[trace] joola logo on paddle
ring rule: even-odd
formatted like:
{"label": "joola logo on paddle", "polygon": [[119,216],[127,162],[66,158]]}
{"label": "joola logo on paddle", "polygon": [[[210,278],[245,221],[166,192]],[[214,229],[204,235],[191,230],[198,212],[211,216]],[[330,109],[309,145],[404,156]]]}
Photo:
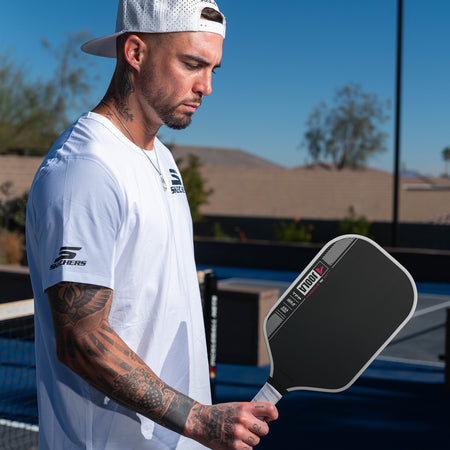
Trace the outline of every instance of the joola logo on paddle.
{"label": "joola logo on paddle", "polygon": [[176,170],[172,169],[169,169],[172,178],[171,180],[172,184],[171,189],[172,194],[185,193],[185,191],[180,178]]}
{"label": "joola logo on paddle", "polygon": [[59,253],[58,257],[55,259],[53,264],[51,264],[50,269],[51,270],[63,265],[78,266],[86,266],[87,261],[75,260],[78,251],[82,249],[82,247],[61,247]]}
{"label": "joola logo on paddle", "polygon": [[298,291],[305,296],[312,290],[328,271],[328,267],[323,263],[319,262],[314,268],[302,279],[297,287]]}

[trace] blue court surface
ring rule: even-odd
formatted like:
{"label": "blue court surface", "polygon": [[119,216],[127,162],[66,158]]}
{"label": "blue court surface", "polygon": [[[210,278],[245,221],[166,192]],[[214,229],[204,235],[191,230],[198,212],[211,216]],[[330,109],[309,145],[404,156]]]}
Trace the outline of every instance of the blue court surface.
{"label": "blue court surface", "polygon": [[[446,316],[446,311],[450,304],[450,285],[435,283],[416,283],[419,294],[417,309],[413,318],[363,374],[349,389],[340,393],[324,393],[301,391],[289,393],[277,403],[280,419],[270,425],[270,433],[257,448],[266,449],[303,449],[307,450],[352,449],[402,450],[411,449],[431,450],[450,449],[450,393],[444,390],[444,367]],[[252,367],[218,364],[217,371],[216,402],[246,401],[252,398],[267,379],[269,367]],[[213,268],[222,283],[238,283],[279,288],[281,294],[299,273],[220,267]]]}
{"label": "blue court surface", "polygon": [[[416,313],[406,327],[369,367],[355,384],[344,392],[333,394],[299,391],[287,394],[277,405],[280,415],[279,420],[271,424],[270,433],[257,448],[282,450],[287,449],[323,450],[334,449],[355,449],[400,450],[405,449],[437,450],[450,448],[450,393],[444,390],[444,367],[446,310],[450,305],[450,285],[418,283],[419,299]],[[34,358],[32,341],[17,341],[12,346],[4,340],[0,340],[0,347],[8,348],[7,352],[0,352],[4,359],[0,360],[0,378],[3,384],[8,383],[8,395],[0,395],[0,436],[5,423],[36,424],[36,385],[23,380],[34,380]],[[250,401],[266,380],[269,370],[268,366],[259,367],[218,363],[215,390],[215,402]],[[298,275],[291,272],[259,271],[213,267],[222,282],[240,282],[280,288],[281,293]],[[3,447],[0,437],[0,449],[32,447]],[[14,358],[21,353],[22,358]]]}
{"label": "blue court surface", "polygon": [[[448,449],[450,441],[450,394],[443,391],[444,376],[442,367],[376,360],[353,386],[341,393],[331,394],[298,391],[287,394],[277,405],[281,417],[270,425],[270,432],[257,448],[266,449],[375,449],[379,450],[422,449]],[[218,377],[218,384],[216,388],[216,402],[239,401],[246,401],[252,398],[265,381],[268,374],[268,368],[244,368],[240,366],[225,366],[219,364],[217,369]]]}

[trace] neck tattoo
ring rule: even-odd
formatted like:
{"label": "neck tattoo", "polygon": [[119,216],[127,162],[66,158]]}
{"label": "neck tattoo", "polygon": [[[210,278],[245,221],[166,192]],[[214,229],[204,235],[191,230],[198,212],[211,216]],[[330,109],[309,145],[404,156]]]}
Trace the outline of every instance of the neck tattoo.
{"label": "neck tattoo", "polygon": [[161,170],[157,153],[156,148],[152,149],[155,153],[157,165],[157,167],[153,162],[145,150],[139,145],[134,137],[130,131],[112,107],[105,101],[101,99],[101,103],[107,106],[109,110],[110,110],[120,123],[127,132],[134,143],[144,154],[158,174],[160,178],[162,186],[165,191],[167,190],[167,185],[164,178]]}

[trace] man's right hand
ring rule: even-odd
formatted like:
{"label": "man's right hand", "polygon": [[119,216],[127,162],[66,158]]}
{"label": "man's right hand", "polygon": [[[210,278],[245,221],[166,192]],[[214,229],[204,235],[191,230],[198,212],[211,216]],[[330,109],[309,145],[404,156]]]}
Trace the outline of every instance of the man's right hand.
{"label": "man's right hand", "polygon": [[270,431],[267,422],[278,419],[278,411],[273,404],[265,402],[255,403],[227,403],[208,406],[197,404],[191,409],[183,434],[214,450],[250,450],[260,442],[260,437],[265,436]]}

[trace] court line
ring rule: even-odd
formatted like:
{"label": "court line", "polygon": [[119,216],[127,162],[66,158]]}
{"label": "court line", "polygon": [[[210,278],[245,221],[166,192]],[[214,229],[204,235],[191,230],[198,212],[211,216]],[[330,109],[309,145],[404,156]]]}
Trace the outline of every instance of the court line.
{"label": "court line", "polygon": [[449,307],[450,307],[450,301],[448,301],[443,303],[432,306],[418,310],[414,313],[413,318],[414,318],[427,314]]}
{"label": "court line", "polygon": [[378,356],[377,359],[378,360],[390,362],[397,362],[402,363],[419,365],[435,367],[439,368],[443,368],[445,367],[445,363],[443,362],[433,361],[417,360],[409,358],[394,357],[388,356]]}

